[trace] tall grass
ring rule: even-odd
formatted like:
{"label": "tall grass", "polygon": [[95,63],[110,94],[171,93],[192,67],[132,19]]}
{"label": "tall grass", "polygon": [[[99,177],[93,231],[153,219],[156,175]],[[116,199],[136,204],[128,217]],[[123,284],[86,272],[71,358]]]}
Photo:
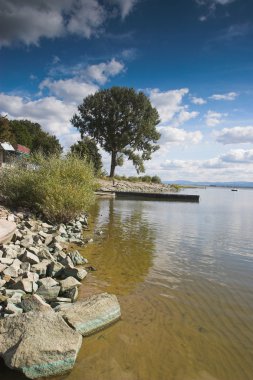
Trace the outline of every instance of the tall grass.
{"label": "tall grass", "polygon": [[49,158],[40,155],[33,158],[31,162],[27,165],[17,162],[10,168],[1,169],[0,174],[0,192],[8,204],[15,207],[22,206],[27,207],[36,212],[41,212],[48,221],[55,222],[67,222],[75,217],[82,212],[87,210],[94,200],[94,196],[95,180],[92,167],[82,159],[72,155],[65,158],[60,158],[56,156],[52,156]]}

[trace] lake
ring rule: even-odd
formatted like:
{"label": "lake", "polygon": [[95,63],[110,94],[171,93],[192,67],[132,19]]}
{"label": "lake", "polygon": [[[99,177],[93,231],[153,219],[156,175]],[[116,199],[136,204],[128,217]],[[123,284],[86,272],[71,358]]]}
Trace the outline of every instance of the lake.
{"label": "lake", "polygon": [[[253,376],[253,191],[241,189],[237,192],[233,192],[229,189],[210,188],[206,189],[186,189],[185,193],[200,194],[200,203],[177,203],[162,201],[142,201],[107,199],[98,200],[92,212],[91,236],[94,228],[104,233],[81,252],[98,271],[91,273],[83,283],[80,297],[103,291],[115,293],[118,297],[122,308],[122,320],[109,328],[85,339],[73,371],[69,374],[53,379],[80,380],[252,380]],[[20,378],[7,369],[3,380]]]}

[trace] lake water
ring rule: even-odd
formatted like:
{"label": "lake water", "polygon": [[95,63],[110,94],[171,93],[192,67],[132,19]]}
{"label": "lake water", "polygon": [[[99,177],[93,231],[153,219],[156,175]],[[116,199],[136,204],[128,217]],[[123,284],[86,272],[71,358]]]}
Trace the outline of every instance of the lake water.
{"label": "lake water", "polygon": [[[176,203],[160,201],[141,201],[109,199],[99,200],[93,210],[93,227],[104,232],[102,237],[98,237],[94,243],[83,249],[83,253],[98,270],[89,275],[81,289],[81,297],[103,291],[115,293],[118,297],[122,308],[122,320],[106,330],[84,340],[76,365],[71,373],[57,378],[67,380],[253,380],[253,190],[240,190],[232,193],[229,189],[208,188],[204,189],[185,190],[184,193],[200,193],[200,203]],[[10,370],[5,370],[2,380],[17,379]]]}

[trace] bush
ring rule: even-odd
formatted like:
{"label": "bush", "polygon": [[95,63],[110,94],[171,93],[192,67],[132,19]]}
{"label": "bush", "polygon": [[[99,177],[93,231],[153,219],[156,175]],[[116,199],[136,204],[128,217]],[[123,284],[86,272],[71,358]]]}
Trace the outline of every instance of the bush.
{"label": "bush", "polygon": [[16,163],[13,167],[4,169],[0,171],[1,191],[2,194],[10,205],[16,207],[20,206],[27,207],[36,212],[41,212],[49,222],[68,222],[82,212],[87,210],[95,198],[93,191],[95,183],[92,167],[83,160],[75,156],[71,156],[67,158],[61,158],[54,156],[47,159],[41,155],[33,158],[33,166],[29,165],[24,166],[20,163]]}
{"label": "bush", "polygon": [[151,178],[151,182],[154,183],[161,184],[161,180],[159,176],[154,176]]}

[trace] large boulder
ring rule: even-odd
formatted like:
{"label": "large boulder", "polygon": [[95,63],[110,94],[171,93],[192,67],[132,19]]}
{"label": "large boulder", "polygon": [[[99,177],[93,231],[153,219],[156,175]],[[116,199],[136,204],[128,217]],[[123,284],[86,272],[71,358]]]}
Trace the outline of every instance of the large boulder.
{"label": "large boulder", "polygon": [[68,308],[60,313],[69,325],[71,326],[78,332],[85,336],[89,335],[106,327],[121,318],[120,306],[116,296],[105,293],[101,293],[103,294],[94,295],[81,301],[75,303],[72,307]]}
{"label": "large boulder", "polygon": [[82,340],[81,335],[69,327],[59,314],[54,312],[30,312],[23,314],[12,316],[0,320],[0,356],[4,359],[5,363],[9,368],[21,371],[26,376],[31,379],[61,374],[73,368]]}

